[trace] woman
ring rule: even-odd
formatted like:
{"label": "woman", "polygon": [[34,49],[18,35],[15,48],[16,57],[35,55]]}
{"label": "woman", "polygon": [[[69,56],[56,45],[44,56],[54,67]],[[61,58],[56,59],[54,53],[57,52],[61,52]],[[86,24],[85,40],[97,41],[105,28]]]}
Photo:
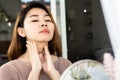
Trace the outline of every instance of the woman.
{"label": "woman", "polygon": [[64,72],[63,71],[72,63],[70,61],[61,57],[61,45],[60,41],[59,36],[56,25],[53,19],[51,14],[46,7],[42,4],[38,2],[30,2],[25,5],[27,5],[26,8],[23,9],[18,16],[16,21],[12,38],[10,46],[8,50],[8,56],[11,61],[1,66],[0,71],[0,80],[59,80],[60,75]]}

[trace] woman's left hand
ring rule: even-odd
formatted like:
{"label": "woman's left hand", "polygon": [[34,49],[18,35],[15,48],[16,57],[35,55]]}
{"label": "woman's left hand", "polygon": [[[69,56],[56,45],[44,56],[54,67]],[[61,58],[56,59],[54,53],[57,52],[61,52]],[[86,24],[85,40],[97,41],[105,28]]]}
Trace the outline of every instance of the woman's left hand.
{"label": "woman's left hand", "polygon": [[48,46],[45,46],[44,49],[44,54],[42,58],[43,67],[43,71],[53,80],[59,80],[60,74],[59,73],[55,68],[50,54],[48,48]]}

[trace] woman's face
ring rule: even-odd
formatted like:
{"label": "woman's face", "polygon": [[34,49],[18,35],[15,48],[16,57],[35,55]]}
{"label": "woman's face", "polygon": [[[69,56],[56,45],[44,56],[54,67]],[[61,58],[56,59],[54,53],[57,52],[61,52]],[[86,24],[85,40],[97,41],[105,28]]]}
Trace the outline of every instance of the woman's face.
{"label": "woman's face", "polygon": [[53,38],[54,32],[54,24],[52,22],[50,17],[47,12],[46,12],[42,9],[38,8],[34,8],[32,9],[28,12],[24,21],[24,32],[27,39],[27,40],[34,41],[48,42],[49,41]]}

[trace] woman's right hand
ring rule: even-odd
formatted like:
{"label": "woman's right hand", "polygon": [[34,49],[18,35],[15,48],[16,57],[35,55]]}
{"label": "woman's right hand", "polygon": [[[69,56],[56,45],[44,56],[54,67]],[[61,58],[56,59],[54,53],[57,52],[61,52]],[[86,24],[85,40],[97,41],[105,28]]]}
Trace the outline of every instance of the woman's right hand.
{"label": "woman's right hand", "polygon": [[60,76],[59,71],[58,73],[58,69],[57,71],[53,63],[52,58],[49,51],[48,46],[44,46],[44,55],[42,59],[43,66],[43,70],[51,79],[52,80],[59,80]]}

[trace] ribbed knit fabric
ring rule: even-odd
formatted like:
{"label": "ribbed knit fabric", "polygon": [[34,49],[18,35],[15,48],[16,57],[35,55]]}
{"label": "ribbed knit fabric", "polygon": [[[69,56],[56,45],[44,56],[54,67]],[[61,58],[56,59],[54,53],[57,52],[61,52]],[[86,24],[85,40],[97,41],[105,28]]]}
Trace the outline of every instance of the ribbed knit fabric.
{"label": "ribbed knit fabric", "polygon": [[[5,64],[0,67],[0,80],[27,80],[28,77],[31,70],[31,65],[22,61],[16,59],[16,60],[9,61],[9,62]],[[59,72],[61,75],[64,71],[71,63],[70,61],[64,58],[60,57],[59,59],[58,57],[58,60],[54,62],[55,67]],[[50,78],[43,72],[41,72],[40,76],[40,80],[50,80]]]}

